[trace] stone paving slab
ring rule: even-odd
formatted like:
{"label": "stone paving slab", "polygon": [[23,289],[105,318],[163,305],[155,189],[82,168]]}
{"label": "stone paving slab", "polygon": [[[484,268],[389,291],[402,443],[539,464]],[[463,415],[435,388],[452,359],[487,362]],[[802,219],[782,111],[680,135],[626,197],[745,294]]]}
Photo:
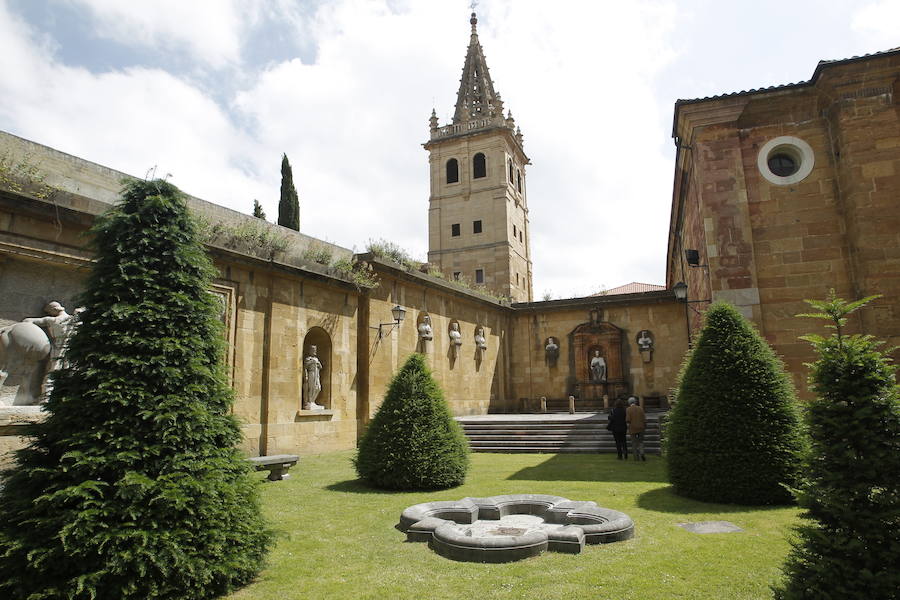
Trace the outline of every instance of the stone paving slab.
{"label": "stone paving slab", "polygon": [[727,521],[703,521],[699,522],[678,523],[677,525],[688,531],[699,534],[722,533],[741,532],[743,529]]}

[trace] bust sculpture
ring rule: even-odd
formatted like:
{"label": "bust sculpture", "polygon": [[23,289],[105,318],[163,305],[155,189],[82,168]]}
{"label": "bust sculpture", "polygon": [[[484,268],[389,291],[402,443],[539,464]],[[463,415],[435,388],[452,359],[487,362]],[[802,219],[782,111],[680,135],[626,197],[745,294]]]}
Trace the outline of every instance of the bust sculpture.
{"label": "bust sculpture", "polygon": [[454,346],[458,346],[462,344],[461,335],[459,329],[459,325],[457,322],[453,322],[450,327],[449,334],[451,342]]}
{"label": "bust sculpture", "polygon": [[419,336],[421,340],[430,341],[433,339],[433,333],[431,324],[431,320],[429,315],[425,315],[423,318],[421,323],[418,327]]}
{"label": "bust sculpture", "polygon": [[484,331],[483,327],[478,327],[474,338],[477,349],[482,351],[487,349],[487,344],[486,339],[484,335]]}
{"label": "bust sculpture", "polygon": [[595,350],[592,358],[590,364],[591,378],[593,382],[598,383],[606,381],[606,363],[604,359],[600,354],[600,350]]}
{"label": "bust sculpture", "polygon": [[551,362],[555,362],[559,354],[559,346],[554,337],[549,337],[546,344],[545,348],[545,352],[547,357]]}
{"label": "bust sculpture", "polygon": [[642,330],[639,334],[637,341],[640,351],[653,350],[653,341],[648,330]]}
{"label": "bust sculpture", "polygon": [[304,407],[307,410],[320,410],[326,408],[315,402],[322,388],[320,376],[323,366],[317,355],[317,347],[313,344],[309,349],[309,355],[305,357],[304,361],[303,384],[303,393],[305,402]]}

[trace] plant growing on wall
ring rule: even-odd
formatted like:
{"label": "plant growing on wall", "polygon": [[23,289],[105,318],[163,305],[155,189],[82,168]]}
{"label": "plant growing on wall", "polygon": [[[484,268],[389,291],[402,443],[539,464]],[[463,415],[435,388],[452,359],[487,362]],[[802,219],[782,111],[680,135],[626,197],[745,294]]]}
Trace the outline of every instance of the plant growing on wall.
{"label": "plant growing on wall", "polygon": [[812,444],[804,466],[804,477],[798,495],[806,522],[797,529],[797,538],[784,568],[785,580],[774,596],[784,600],[832,598],[868,600],[874,598],[895,599],[900,597],[900,470],[900,406],[894,366],[879,342],[868,335],[845,335],[843,331],[848,315],[877,297],[850,302],[837,298],[832,290],[826,301],[807,301],[817,312],[800,316],[826,319],[835,333],[826,338],[818,335],[803,336],[815,347],[819,359],[811,365],[810,384],[817,397],[810,403],[807,415]]}
{"label": "plant growing on wall", "polygon": [[299,231],[299,201],[297,192],[293,182],[292,169],[285,153],[282,160],[281,171],[282,177],[280,194],[278,224],[294,230]]}
{"label": "plant growing on wall", "polygon": [[254,199],[253,203],[253,216],[260,219],[264,220],[266,219],[266,215],[262,206],[258,200]]}
{"label": "plant growing on wall", "polygon": [[198,599],[215,597],[249,581],[259,570],[271,537],[259,510],[255,483],[248,476],[248,466],[235,446],[242,436],[230,409],[233,399],[224,374],[222,326],[217,319],[217,300],[207,291],[214,270],[203,249],[180,192],[164,180],[128,182],[120,203],[96,221],[93,231],[97,258],[81,301],[87,308],[67,350],[68,367],[56,372],[45,421],[31,428],[32,444],[16,453],[19,466],[2,474],[0,534],[0,598]]}
{"label": "plant growing on wall", "polygon": [[752,326],[733,306],[716,302],[706,312],[704,326],[682,369],[675,408],[670,412],[666,433],[666,445],[669,478],[678,494],[703,501],[748,504],[773,504],[790,502],[791,496],[785,485],[795,485],[804,441],[799,414],[793,388],[780,360]]}
{"label": "plant growing on wall", "polygon": [[413,353],[393,379],[384,400],[360,441],[357,455],[354,462],[359,478],[376,487],[399,490],[441,489],[459,485],[464,482],[469,462],[468,442],[460,426],[452,417],[442,392],[425,363],[425,356]]}

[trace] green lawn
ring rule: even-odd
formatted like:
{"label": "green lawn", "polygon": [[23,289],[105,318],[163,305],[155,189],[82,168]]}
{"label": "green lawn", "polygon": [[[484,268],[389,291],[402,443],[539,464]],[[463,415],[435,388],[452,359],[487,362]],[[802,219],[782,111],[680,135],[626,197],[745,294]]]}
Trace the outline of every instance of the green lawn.
{"label": "green lawn", "polygon": [[[769,585],[778,578],[780,565],[788,550],[787,536],[797,519],[797,508],[761,508],[700,503],[675,496],[666,482],[662,459],[651,455],[646,463],[621,462],[609,455],[538,455],[472,454],[472,467],[465,486],[437,492],[387,493],[370,489],[357,482],[350,460],[351,451],[306,457],[292,469],[290,480],[261,486],[265,513],[277,531],[277,541],[267,566],[256,582],[230,596],[233,600],[336,599],[461,599],[484,600],[498,598],[569,599],[662,599],[677,598],[728,600],[769,598]],[[593,500],[601,506],[625,512],[636,522],[635,539],[608,545],[589,545],[581,555],[549,554],[510,564],[457,563],[434,554],[424,543],[405,543],[405,536],[394,528],[403,509],[415,503],[507,493],[539,493],[563,496],[573,500]],[[737,533],[697,535],[676,527],[676,523],[726,519],[745,530]]]}

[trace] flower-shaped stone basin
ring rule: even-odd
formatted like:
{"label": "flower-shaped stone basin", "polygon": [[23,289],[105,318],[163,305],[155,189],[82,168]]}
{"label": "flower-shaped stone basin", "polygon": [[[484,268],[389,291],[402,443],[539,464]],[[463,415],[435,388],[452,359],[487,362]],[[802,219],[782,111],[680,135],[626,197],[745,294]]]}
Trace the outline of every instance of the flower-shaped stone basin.
{"label": "flower-shaped stone basin", "polygon": [[465,498],[459,501],[443,501],[418,504],[404,510],[397,528],[407,534],[407,541],[426,542],[438,554],[455,560],[477,562],[509,562],[538,555],[547,550],[580,554],[586,543],[594,544],[615,542],[631,538],[634,534],[634,524],[630,517],[620,512],[600,507],[593,501],[572,501],[558,496],[529,494],[495,496],[486,498]]}

